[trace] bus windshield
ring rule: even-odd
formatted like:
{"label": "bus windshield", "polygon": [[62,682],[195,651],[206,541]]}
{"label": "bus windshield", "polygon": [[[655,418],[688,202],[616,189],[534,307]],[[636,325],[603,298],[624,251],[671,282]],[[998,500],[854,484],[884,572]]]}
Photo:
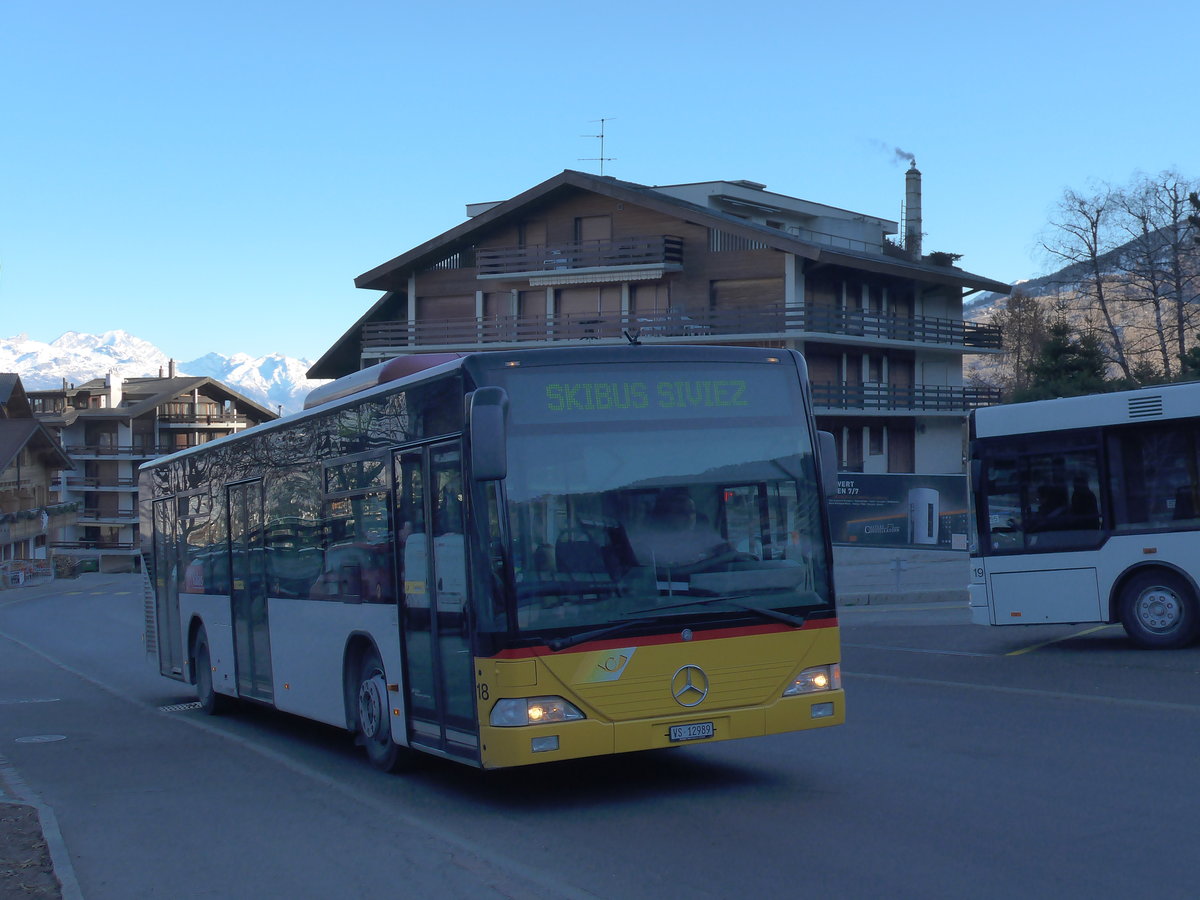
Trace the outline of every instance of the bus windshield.
{"label": "bus windshield", "polygon": [[734,364],[699,366],[677,364],[534,370],[514,374],[507,380],[512,403],[507,490],[512,576],[518,628],[523,632],[589,628],[650,618],[780,618],[798,625],[813,609],[832,607],[817,488],[812,436],[807,428],[796,371],[786,364]]}

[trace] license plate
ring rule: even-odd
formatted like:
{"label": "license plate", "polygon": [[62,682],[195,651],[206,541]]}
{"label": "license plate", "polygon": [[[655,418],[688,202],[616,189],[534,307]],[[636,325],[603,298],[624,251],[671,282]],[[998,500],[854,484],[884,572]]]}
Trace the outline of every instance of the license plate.
{"label": "license plate", "polygon": [[714,737],[714,726],[712,722],[705,722],[682,725],[669,726],[669,738],[671,742],[681,742]]}

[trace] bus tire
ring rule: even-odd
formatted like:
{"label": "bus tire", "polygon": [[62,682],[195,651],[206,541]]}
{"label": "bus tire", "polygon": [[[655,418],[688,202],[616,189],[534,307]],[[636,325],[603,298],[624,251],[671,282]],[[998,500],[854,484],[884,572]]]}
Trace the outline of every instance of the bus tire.
{"label": "bus tire", "polygon": [[1121,622],[1132,641],[1139,646],[1148,649],[1173,649],[1189,645],[1200,631],[1200,612],[1194,590],[1182,576],[1164,569],[1154,569],[1137,573],[1122,587],[1119,606]]}
{"label": "bus tire", "polygon": [[206,631],[202,624],[197,630],[193,638],[191,656],[193,661],[198,700],[203,711],[209,715],[218,715],[229,711],[233,701],[227,696],[216,692],[213,684],[211,660]]}
{"label": "bus tire", "polygon": [[395,771],[399,767],[404,749],[392,740],[390,714],[384,668],[375,648],[369,648],[362,655],[355,695],[355,729],[356,741],[364,747],[373,766],[385,772]]}

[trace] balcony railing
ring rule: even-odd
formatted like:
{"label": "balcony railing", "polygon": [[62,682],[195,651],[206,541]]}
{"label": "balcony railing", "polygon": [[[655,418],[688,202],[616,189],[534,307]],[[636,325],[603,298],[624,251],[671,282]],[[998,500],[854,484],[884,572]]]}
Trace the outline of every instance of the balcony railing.
{"label": "balcony railing", "polygon": [[482,248],[476,250],[477,277],[489,278],[532,273],[552,273],[558,271],[584,268],[633,267],[682,264],[682,238],[669,235],[656,235],[607,240],[580,241],[533,247]]}
{"label": "balcony railing", "polygon": [[436,346],[469,347],[497,343],[580,341],[622,337],[627,330],[646,338],[671,337],[702,339],[741,337],[801,337],[807,334],[822,334],[979,349],[1000,349],[1001,337],[998,326],[937,317],[909,317],[892,314],[810,307],[786,308],[782,304],[752,309],[676,310],[647,313],[586,313],[555,316],[537,315],[447,319],[412,323],[396,321],[365,324],[361,331],[363,348],[403,348]]}
{"label": "balcony railing", "polygon": [[889,385],[849,385],[826,383],[813,383],[812,388],[813,402],[818,411],[822,409],[942,412],[966,412],[977,407],[1000,403],[1000,390],[988,388],[921,385],[908,387]]}
{"label": "balcony railing", "polygon": [[53,479],[52,486],[58,488],[64,485],[70,488],[112,488],[121,489],[136,488],[138,483],[137,478],[108,478],[86,477],[68,477],[64,478],[60,476]]}
{"label": "balcony railing", "polygon": [[167,424],[202,425],[244,425],[248,423],[247,415],[229,413],[207,414],[181,413],[163,413],[158,416],[158,422]]}
{"label": "balcony railing", "polygon": [[107,540],[97,540],[95,541],[68,541],[52,542],[51,547],[56,550],[63,551],[87,551],[100,550],[133,552],[138,546],[135,542],[127,542]]}
{"label": "balcony railing", "polygon": [[78,512],[78,521],[84,523],[108,521],[113,522],[132,522],[138,520],[139,512],[135,509],[121,509],[106,511],[91,509],[85,509]]}
{"label": "balcony railing", "polygon": [[167,445],[154,446],[101,444],[99,445],[68,446],[63,447],[69,455],[75,458],[93,457],[91,456],[110,458],[120,457],[141,458],[148,459],[174,452],[177,448]]}

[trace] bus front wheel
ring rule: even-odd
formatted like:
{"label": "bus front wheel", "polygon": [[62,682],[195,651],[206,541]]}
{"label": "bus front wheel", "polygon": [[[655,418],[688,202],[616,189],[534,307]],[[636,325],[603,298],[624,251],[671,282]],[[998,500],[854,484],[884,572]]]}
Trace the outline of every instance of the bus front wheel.
{"label": "bus front wheel", "polygon": [[390,714],[384,669],[376,651],[372,648],[364,653],[360,667],[356,697],[356,741],[363,745],[372,764],[383,771],[395,771],[400,763],[403,749],[392,740]]}
{"label": "bus front wheel", "polygon": [[1192,642],[1200,631],[1200,612],[1194,591],[1184,578],[1165,569],[1136,574],[1122,589],[1120,607],[1121,622],[1131,639],[1139,646],[1152,649],[1169,649],[1182,647]]}
{"label": "bus front wheel", "polygon": [[212,666],[206,631],[202,624],[198,629],[193,639],[191,657],[193,661],[198,700],[203,711],[209,715],[217,715],[227,711],[231,704],[230,698],[215,691],[212,678]]}

